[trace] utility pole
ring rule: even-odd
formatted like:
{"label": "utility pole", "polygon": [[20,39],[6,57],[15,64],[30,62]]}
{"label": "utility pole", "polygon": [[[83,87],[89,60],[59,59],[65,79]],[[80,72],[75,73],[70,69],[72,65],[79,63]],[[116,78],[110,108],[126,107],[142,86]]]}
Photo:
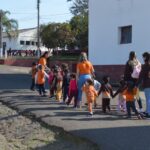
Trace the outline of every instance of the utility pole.
{"label": "utility pole", "polygon": [[1,9],[0,12],[0,56],[2,59],[3,55],[3,49],[2,36],[2,17],[3,13]]}
{"label": "utility pole", "polygon": [[40,0],[37,0],[37,52],[39,58],[40,55]]}

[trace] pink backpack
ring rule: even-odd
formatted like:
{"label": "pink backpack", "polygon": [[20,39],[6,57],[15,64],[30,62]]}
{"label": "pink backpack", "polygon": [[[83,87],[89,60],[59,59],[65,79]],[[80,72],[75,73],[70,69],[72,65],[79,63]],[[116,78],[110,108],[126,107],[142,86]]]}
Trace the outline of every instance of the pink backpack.
{"label": "pink backpack", "polygon": [[141,71],[141,64],[138,60],[138,64],[135,66],[134,66],[132,74],[131,73],[132,78],[138,79]]}

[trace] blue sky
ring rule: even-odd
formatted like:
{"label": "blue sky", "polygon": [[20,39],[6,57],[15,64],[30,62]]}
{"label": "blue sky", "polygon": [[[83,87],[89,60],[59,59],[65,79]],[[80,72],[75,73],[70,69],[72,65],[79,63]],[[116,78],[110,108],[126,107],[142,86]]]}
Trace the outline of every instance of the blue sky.
{"label": "blue sky", "polygon": [[[36,11],[37,5],[37,0],[1,0],[0,9],[5,10],[7,10],[11,12],[11,15],[8,17],[11,18],[18,20],[19,26],[20,29],[27,28],[31,28],[37,26],[37,9]],[[71,3],[68,3],[67,0],[41,0],[40,8],[41,8],[40,16],[41,18],[40,22],[41,24],[51,22],[64,22],[70,20],[70,19],[72,16],[72,15],[69,10]]]}

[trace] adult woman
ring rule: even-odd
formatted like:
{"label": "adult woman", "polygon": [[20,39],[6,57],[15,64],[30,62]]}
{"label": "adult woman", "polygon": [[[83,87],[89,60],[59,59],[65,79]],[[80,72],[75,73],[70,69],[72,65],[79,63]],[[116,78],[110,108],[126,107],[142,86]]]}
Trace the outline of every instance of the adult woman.
{"label": "adult woman", "polygon": [[141,64],[139,60],[137,59],[136,54],[134,51],[131,51],[129,55],[129,60],[127,62],[125,67],[124,78],[125,81],[131,81],[135,83],[136,81],[137,83],[137,79],[138,80],[141,69]]}
{"label": "adult woman", "polygon": [[39,62],[38,64],[43,65],[41,66],[45,69],[43,70],[48,69],[49,69],[47,66],[47,64],[48,52],[44,52],[44,54],[40,57]]}
{"label": "adult woman", "polygon": [[140,74],[138,83],[141,83],[142,82],[143,87],[146,99],[146,117],[150,117],[150,54],[147,52],[146,51],[143,55],[144,65],[143,64],[141,72]]}
{"label": "adult woman", "polygon": [[81,103],[80,105],[82,98],[82,87],[85,83],[87,79],[91,79],[92,76],[94,76],[94,69],[92,64],[90,64],[92,63],[88,61],[86,53],[82,52],[84,53],[81,53],[80,57],[79,62],[77,65],[77,73],[78,89],[78,106],[81,106]]}
{"label": "adult woman", "polygon": [[[132,82],[135,86],[137,82],[141,71],[141,64],[139,60],[137,59],[136,54],[134,51],[131,51],[129,55],[129,59],[126,64],[125,69],[124,76],[124,80],[131,83]],[[139,95],[139,89],[136,96],[136,97],[139,107],[139,111],[143,112],[141,111],[143,111],[142,108],[142,103],[141,99]]]}

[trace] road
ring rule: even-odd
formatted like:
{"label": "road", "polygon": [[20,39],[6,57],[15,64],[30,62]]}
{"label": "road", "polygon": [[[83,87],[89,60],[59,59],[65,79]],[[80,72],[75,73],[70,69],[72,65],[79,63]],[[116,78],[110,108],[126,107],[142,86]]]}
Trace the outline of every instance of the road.
{"label": "road", "polygon": [[[69,107],[69,108],[64,105],[59,103],[52,99],[40,97],[38,95],[36,92],[32,92],[29,90],[30,80],[30,76],[26,73],[29,71],[27,67],[26,69],[22,68],[10,67],[0,66],[0,100],[8,104],[12,107],[17,108],[21,112],[23,112],[34,115],[39,120],[44,122],[50,125],[60,127],[69,132],[75,135],[86,138],[94,142],[98,145],[101,150],[150,150],[149,133],[150,135],[150,120],[137,120],[135,116],[134,118],[129,120],[125,119],[125,114],[116,114],[116,99],[111,101],[112,109],[111,114],[102,114],[100,106],[100,97],[98,101],[99,103],[99,107],[95,111],[95,115],[91,118],[87,116],[87,112],[85,107],[81,110],[74,110]],[[145,106],[145,102],[144,97],[142,92],[140,97],[142,97],[144,106]]]}

